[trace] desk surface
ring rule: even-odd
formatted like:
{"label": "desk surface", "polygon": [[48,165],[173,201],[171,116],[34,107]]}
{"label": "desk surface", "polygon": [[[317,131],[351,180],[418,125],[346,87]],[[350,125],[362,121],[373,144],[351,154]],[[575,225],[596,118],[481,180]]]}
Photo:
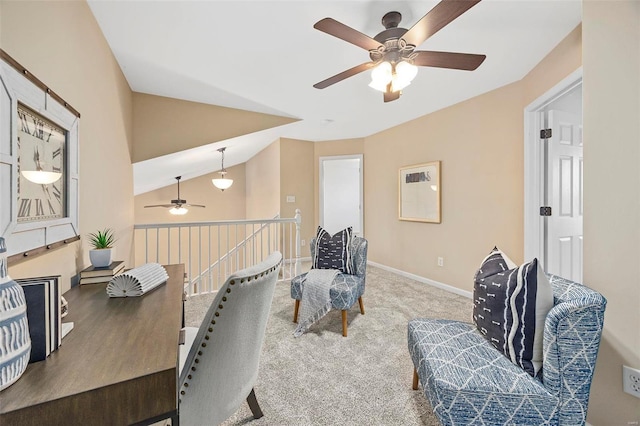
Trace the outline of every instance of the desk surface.
{"label": "desk surface", "polygon": [[22,377],[14,384],[0,393],[0,424],[12,425],[47,424],[81,425],[116,424],[130,424],[177,411],[178,350],[179,334],[181,327],[184,265],[170,265],[165,267],[169,276],[168,282],[142,297],[122,298],[109,298],[106,293],[106,284],[87,285],[73,288],[64,295],[69,304],[69,313],[63,321],[75,323],[74,328],[64,339],[61,346],[44,361],[30,364]]}

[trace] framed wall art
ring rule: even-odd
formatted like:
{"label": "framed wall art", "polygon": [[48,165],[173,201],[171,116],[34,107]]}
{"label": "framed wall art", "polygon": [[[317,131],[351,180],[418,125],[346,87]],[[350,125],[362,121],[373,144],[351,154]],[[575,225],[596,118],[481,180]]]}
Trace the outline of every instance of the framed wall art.
{"label": "framed wall art", "polygon": [[440,161],[435,161],[427,163],[403,167],[399,171],[399,220],[436,223],[441,223],[441,186]]}
{"label": "framed wall art", "polygon": [[27,258],[79,238],[79,120],[80,114],[5,52],[0,50],[0,207],[0,235],[5,238],[10,262],[18,256]]}

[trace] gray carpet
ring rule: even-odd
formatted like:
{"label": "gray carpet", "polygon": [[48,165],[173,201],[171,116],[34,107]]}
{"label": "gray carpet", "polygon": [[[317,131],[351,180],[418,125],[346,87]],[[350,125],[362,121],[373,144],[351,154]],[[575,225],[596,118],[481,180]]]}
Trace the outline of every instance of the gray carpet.
{"label": "gray carpet", "polygon": [[[294,338],[293,307],[288,281],[277,283],[266,334],[258,381],[254,389],[265,416],[254,421],[246,402],[224,425],[331,425],[335,424],[364,425],[439,425],[421,389],[417,392],[411,389],[413,366],[407,350],[407,321],[417,317],[445,318],[470,321],[472,309],[472,300],[368,265],[366,288],[363,298],[365,315],[360,314],[357,303],[348,314],[348,337],[342,337],[341,315],[339,311],[332,311],[300,338]],[[213,296],[205,295],[190,298],[185,305],[187,325],[198,326]]]}

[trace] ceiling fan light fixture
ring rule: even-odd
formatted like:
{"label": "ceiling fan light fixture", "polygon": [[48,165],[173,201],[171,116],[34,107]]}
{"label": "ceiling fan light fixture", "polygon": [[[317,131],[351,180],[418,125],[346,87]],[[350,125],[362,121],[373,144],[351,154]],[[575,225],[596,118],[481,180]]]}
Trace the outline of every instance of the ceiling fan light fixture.
{"label": "ceiling fan light fixture", "polygon": [[62,173],[56,172],[50,172],[42,170],[24,170],[20,172],[24,178],[34,183],[39,184],[49,184],[53,183],[57,181],[62,177]]}
{"label": "ceiling fan light fixture", "polygon": [[[396,92],[401,90],[410,84],[417,74],[417,67],[414,65],[406,61],[401,61],[394,65],[387,61],[383,61],[371,71],[372,80],[369,85],[369,87],[382,92],[388,92],[386,91]],[[389,83],[391,83],[391,88],[389,88]]]}
{"label": "ceiling fan light fixture", "polygon": [[188,209],[182,206],[176,206],[172,208],[168,211],[173,215],[183,215],[187,213],[188,211]]}
{"label": "ceiling fan light fixture", "polygon": [[383,61],[372,70],[371,75],[372,79],[369,86],[376,90],[386,92],[388,84],[392,81],[392,64],[386,61]]}
{"label": "ceiling fan light fixture", "polygon": [[393,73],[392,83],[393,91],[403,90],[402,89],[409,85],[416,76],[418,71],[416,66],[410,63],[405,61],[401,61],[395,65],[395,73]]}
{"label": "ceiling fan light fixture", "polygon": [[226,178],[227,171],[224,167],[224,153],[227,147],[224,147],[217,150],[221,153],[221,163],[220,178],[216,178],[212,179],[212,183],[214,186],[222,191],[231,187],[233,183],[233,179]]}

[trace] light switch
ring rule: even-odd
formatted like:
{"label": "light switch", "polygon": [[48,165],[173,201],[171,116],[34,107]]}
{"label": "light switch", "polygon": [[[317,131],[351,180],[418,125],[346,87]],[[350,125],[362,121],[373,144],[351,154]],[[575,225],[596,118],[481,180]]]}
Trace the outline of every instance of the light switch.
{"label": "light switch", "polygon": [[295,196],[293,195],[287,195],[286,198],[286,202],[289,203],[295,203]]}

